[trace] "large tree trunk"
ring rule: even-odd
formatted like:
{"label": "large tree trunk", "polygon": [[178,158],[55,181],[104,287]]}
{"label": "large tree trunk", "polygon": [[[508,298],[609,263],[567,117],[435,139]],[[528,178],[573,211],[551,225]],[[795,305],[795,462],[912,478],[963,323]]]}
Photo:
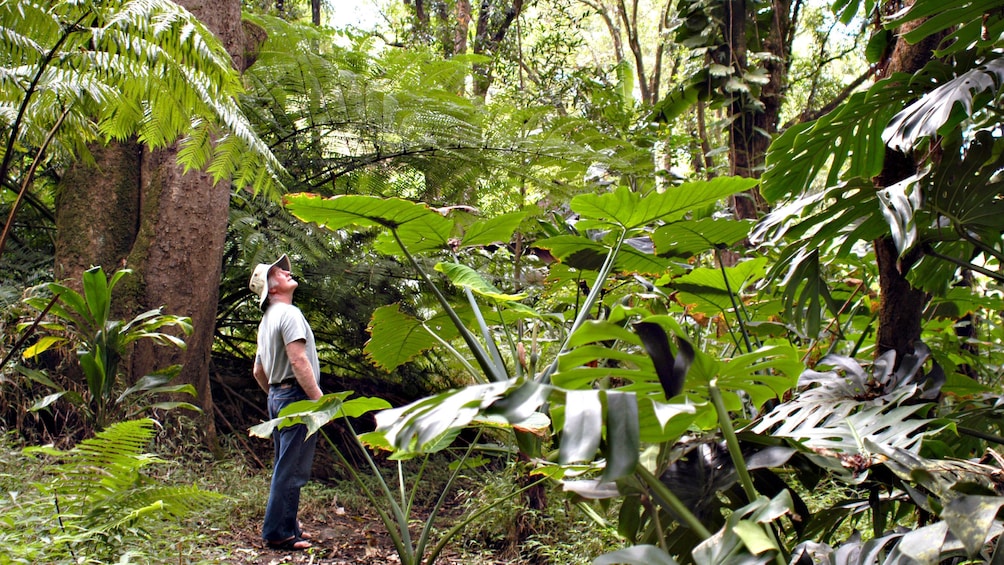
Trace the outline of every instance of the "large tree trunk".
{"label": "large tree trunk", "polygon": [[[138,188],[140,180],[141,147],[135,144],[120,143],[107,146],[91,147],[97,170],[78,165],[69,168],[62,178],[56,202],[56,234],[54,275],[57,280],[65,280],[72,286],[79,289],[83,271],[93,265],[100,265],[109,273],[122,267],[135,241],[140,211]],[[115,310],[115,315],[120,316],[131,309]]]}
{"label": "large tree trunk", "polygon": [[[177,363],[184,365],[178,381],[193,384],[199,395],[197,403],[203,410],[201,426],[208,445],[217,447],[213,404],[209,383],[209,364],[214,332],[230,196],[230,182],[213,183],[209,174],[196,171],[185,173],[177,163],[177,147],[149,151],[134,143],[120,143],[94,149],[99,168],[97,172],[81,164],[74,165],[63,179],[57,214],[56,274],[77,281],[82,271],[92,265],[102,265],[108,273],[126,265],[137,273],[122,282],[128,295],[117,307],[125,306],[129,311],[119,311],[124,317],[162,306],[167,313],[191,316],[193,329],[185,351],[143,344],[134,350],[128,364],[129,378],[135,380],[153,370]],[[190,11],[218,36],[233,58],[235,66],[242,70],[251,58],[246,52],[239,0],[181,0],[177,2]]]}

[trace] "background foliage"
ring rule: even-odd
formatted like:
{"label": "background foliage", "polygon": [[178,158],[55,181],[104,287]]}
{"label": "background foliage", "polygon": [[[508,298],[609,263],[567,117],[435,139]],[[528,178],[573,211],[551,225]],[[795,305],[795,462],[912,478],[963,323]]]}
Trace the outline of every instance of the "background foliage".
{"label": "background foliage", "polygon": [[[595,563],[890,563],[1000,560],[1000,446],[1001,168],[1002,3],[997,0],[780,2],[701,1],[444,1],[381,4],[386,24],[368,31],[303,22],[315,3],[245,3],[247,22],[268,36],[240,80],[197,22],[169,3],[10,2],[0,12],[4,148],[2,205],[9,214],[1,263],[3,425],[28,439],[80,437],[63,398],[47,397],[46,382],[112,399],[137,384],[82,377],[42,353],[64,338],[66,356],[87,363],[89,338],[50,325],[61,312],[43,318],[21,301],[51,277],[53,202],[66,163],[88,158],[88,144],[132,136],[153,146],[179,142],[184,163],[234,181],[216,328],[213,384],[221,421],[243,437],[261,400],[248,374],[258,313],[244,286],[252,266],[289,252],[301,285],[297,298],[319,339],[325,388],[382,398],[394,407],[351,425],[320,409],[314,420],[344,439],[333,446],[352,455],[357,424],[367,443],[406,459],[468,440],[466,427],[487,428],[493,447],[523,466],[505,467],[519,490],[542,476],[550,488],[520,491],[525,508],[541,512],[557,496],[621,537],[616,553],[594,555]],[[893,279],[917,298],[892,317]],[[512,523],[512,539],[530,540],[529,523]]]}

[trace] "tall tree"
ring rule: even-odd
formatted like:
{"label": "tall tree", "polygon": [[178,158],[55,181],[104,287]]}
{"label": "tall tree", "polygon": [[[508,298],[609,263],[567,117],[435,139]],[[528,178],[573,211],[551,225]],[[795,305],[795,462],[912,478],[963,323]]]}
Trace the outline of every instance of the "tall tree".
{"label": "tall tree", "polygon": [[[892,235],[884,235],[873,242],[879,274],[879,283],[882,300],[880,304],[878,332],[876,338],[878,354],[890,350],[896,351],[898,360],[912,353],[921,333],[923,310],[930,296],[922,290],[914,287],[907,278],[909,272],[921,257],[922,249],[914,248],[902,255]],[[888,58],[881,63],[889,76],[899,73],[915,74],[919,72],[930,62],[935,59],[935,51],[944,34],[932,34],[917,42],[909,42],[902,38],[919,27],[925,20],[921,19],[906,23],[897,31],[892,49],[888,50]],[[881,172],[875,179],[875,185],[878,190],[886,189],[907,180],[919,172],[915,157],[886,146],[884,164]],[[911,7],[914,1],[908,0],[906,4]]]}
{"label": "tall tree", "polygon": [[[856,93],[819,120],[791,127],[772,144],[762,188],[771,201],[802,193],[800,200],[765,221],[763,232],[797,234],[798,240],[783,251],[780,269],[790,274],[784,293],[801,308],[818,309],[828,286],[821,274],[819,252],[831,251],[845,257],[859,240],[873,242],[881,295],[876,352],[896,351],[900,357],[911,352],[921,334],[924,311],[931,295],[945,295],[953,282],[960,279],[959,267],[977,271],[999,282],[1004,276],[985,264],[998,264],[1000,235],[1004,230],[997,208],[1000,194],[997,173],[1000,169],[999,115],[991,109],[1000,102],[1002,78],[1000,1],[946,4],[937,0],[915,0],[911,2],[868,2],[860,5],[887,15],[869,45],[883,77],[865,92]],[[841,5],[844,10],[859,10],[859,3]],[[823,181],[826,187],[821,193],[812,184]]]}
{"label": "tall tree", "polygon": [[[763,170],[765,156],[773,135],[778,131],[782,103],[788,84],[788,76],[795,33],[802,4],[800,0],[680,0],[677,16],[684,23],[677,29],[676,40],[692,48],[703,63],[686,84],[670,93],[658,108],[665,119],[672,119],[684,108],[695,104],[701,112],[707,100],[724,104],[726,111],[730,173],[741,177],[758,178]],[[735,215],[740,218],[756,218],[763,209],[759,194],[755,189],[733,199]]]}
{"label": "tall tree", "polygon": [[[481,0],[475,7],[469,0],[404,0],[412,17],[411,40],[421,44],[436,45],[445,58],[466,54],[469,45],[473,54],[496,57],[511,28],[524,9],[524,0]],[[474,81],[473,91],[476,96],[484,98],[493,80],[493,62],[475,62],[472,70]],[[473,44],[469,44],[470,26],[474,22]]]}
{"label": "tall tree", "polygon": [[610,37],[613,45],[615,63],[619,65],[627,62],[625,48],[625,43],[631,58],[630,64],[634,69],[641,103],[653,106],[659,99],[663,74],[664,58],[669,44],[665,39],[672,25],[671,19],[676,1],[670,0],[654,3],[657,9],[658,19],[655,23],[654,37],[646,37],[643,31],[651,26],[651,22],[642,21],[646,17],[641,0],[617,0],[613,1],[587,0],[578,0],[600,18]]}
{"label": "tall tree", "polygon": [[[161,307],[170,312],[192,316],[193,330],[184,352],[138,347],[131,357],[130,372],[133,378],[141,377],[154,369],[176,363],[184,364],[179,380],[195,386],[204,415],[204,428],[209,445],[215,445],[214,413],[209,384],[209,365],[214,329],[231,188],[231,183],[206,170],[189,170],[178,162],[181,144],[152,150],[135,142],[126,141],[95,149],[97,169],[83,162],[74,164],[62,179],[57,207],[56,277],[73,279],[90,265],[101,265],[109,270],[125,266],[136,272],[125,308],[140,311]],[[239,0],[209,3],[193,0],[183,0],[178,4],[187,8],[216,35],[231,57],[234,68],[243,69],[250,61],[245,44],[250,34],[252,42],[262,40],[260,33],[246,34],[242,24]]]}

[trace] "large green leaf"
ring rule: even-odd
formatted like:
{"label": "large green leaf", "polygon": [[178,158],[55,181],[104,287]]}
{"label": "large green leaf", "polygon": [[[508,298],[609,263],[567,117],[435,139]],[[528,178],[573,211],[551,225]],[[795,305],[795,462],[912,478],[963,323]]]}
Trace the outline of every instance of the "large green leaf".
{"label": "large green leaf", "polygon": [[995,58],[973,69],[967,71],[932,90],[892,118],[882,135],[883,139],[890,147],[906,152],[911,150],[921,139],[944,133],[997,99],[1004,79],[1004,58]]}
{"label": "large green leaf", "polygon": [[911,75],[898,74],[874,84],[868,91],[854,94],[836,109],[815,121],[792,126],[773,141],[766,155],[766,168],[761,180],[761,193],[770,203],[808,191],[818,176],[825,174],[824,186],[836,186],[841,179],[861,178],[870,180],[880,172],[883,164],[885,147],[881,135],[903,100],[913,96],[917,87],[911,85]]}
{"label": "large green leaf", "polygon": [[470,226],[465,231],[460,245],[467,246],[490,245],[500,242],[504,244],[509,243],[515,231],[527,214],[526,212],[515,212],[477,221]]}
{"label": "large green leaf", "polygon": [[425,323],[400,311],[399,305],[394,304],[381,307],[374,311],[369,326],[371,337],[363,351],[378,365],[390,371],[409,361],[419,354],[438,345],[440,341],[436,337],[447,340],[454,339],[457,335],[455,327],[444,315]]}
{"label": "large green leaf", "polygon": [[506,302],[511,301],[519,301],[526,297],[526,293],[506,294],[484,279],[480,273],[465,265],[457,263],[444,263],[435,264],[435,270],[444,273],[452,283],[458,286],[469,289],[476,294],[493,300]]}
{"label": "large green leaf", "polygon": [[732,267],[718,269],[702,267],[695,269],[689,273],[671,280],[668,285],[679,291],[679,297],[682,302],[692,305],[694,310],[708,314],[716,314],[733,311],[735,306],[742,303],[741,293],[751,284],[766,275],[767,258],[761,257],[742,262]]}
{"label": "large green leaf", "polygon": [[762,496],[729,515],[726,525],[712,536],[693,549],[693,556],[695,565],[747,565],[767,563],[773,561],[775,554],[781,549],[768,533],[774,521],[787,514],[794,512],[794,505],[788,490],[784,490],[772,500]]}
{"label": "large green leaf", "polygon": [[288,405],[281,410],[278,417],[254,426],[249,429],[251,435],[264,438],[270,436],[276,429],[301,424],[307,425],[309,435],[316,433],[322,426],[331,421],[342,416],[356,418],[372,411],[385,409],[391,407],[388,402],[379,398],[363,397],[346,400],[352,395],[354,391],[342,391],[337,393],[329,393],[315,401],[307,400],[295,402]]}
{"label": "large green leaf", "polygon": [[640,437],[637,398],[633,393],[617,391],[607,391],[604,397],[606,401],[606,446],[605,450],[606,462],[602,480],[606,482],[613,482],[633,474],[640,458]]}
{"label": "large green leaf", "polygon": [[605,554],[593,560],[591,565],[614,565],[618,564],[635,565],[678,565],[676,561],[667,553],[662,549],[657,546],[651,545],[636,545],[630,547]]}
{"label": "large green leaf", "polygon": [[405,406],[382,411],[376,415],[377,432],[383,434],[389,444],[400,450],[407,452],[422,452],[438,445],[437,440],[446,433],[465,427],[495,403],[520,386],[519,381],[511,380],[469,386],[462,389],[453,390],[418,400]]}
{"label": "large green leaf", "polygon": [[639,335],[646,352],[652,359],[654,368],[667,399],[671,399],[682,391],[686,374],[694,355],[693,347],[685,340],[678,340],[678,353],[674,354],[671,347],[665,329],[659,324],[652,322],[639,322],[634,325],[635,332]]}
{"label": "large green leaf", "polygon": [[[1001,7],[1001,0],[958,0],[954,2],[945,2],[937,0],[916,0],[913,4],[885,22],[885,28],[896,29],[911,21],[923,20],[919,24],[910,28],[903,36],[908,42],[915,43],[936,33],[948,30],[948,35],[942,42],[942,47],[936,56],[942,57],[961,50],[972,50],[974,45],[991,43],[1000,37],[1000,18],[992,19],[985,17]],[[993,25],[993,29],[987,29],[988,25]]]}
{"label": "large green leaf", "polygon": [[723,246],[731,246],[748,236],[753,225],[753,221],[718,218],[703,218],[696,220],[688,220],[671,223],[657,228],[651,237],[658,255],[686,258]]}
{"label": "large green leaf", "polygon": [[980,549],[990,541],[991,528],[995,523],[1000,524],[997,515],[1004,502],[1004,497],[994,496],[963,495],[948,501],[941,514],[941,518],[947,522],[949,530],[962,541],[970,557],[975,556]]}
{"label": "large green leaf", "polygon": [[1004,229],[1004,212],[1000,196],[1004,182],[996,172],[1004,168],[1004,154],[1000,151],[1000,138],[990,131],[982,130],[973,134],[964,147],[960,147],[958,142],[943,141],[944,155],[941,166],[936,168],[924,193],[925,205],[938,214],[948,219],[959,229],[975,233],[992,246],[996,245],[1000,234]]}
{"label": "large green leaf", "polygon": [[713,204],[726,197],[752,188],[759,182],[755,179],[732,177],[719,177],[709,181],[695,181],[668,188],[663,193],[651,193],[643,196],[622,186],[611,192],[600,194],[584,194],[574,197],[570,203],[571,209],[586,219],[600,221],[629,230],[649,225],[657,221],[670,221],[681,218],[684,214]]}
{"label": "large green leaf", "polygon": [[[288,194],[284,199],[285,206],[296,217],[306,222],[311,222],[332,230],[344,229],[350,227],[378,227],[395,233],[409,252],[416,253],[445,247],[454,225],[452,221],[425,205],[397,198],[387,198],[359,195],[342,195],[326,198],[307,193]],[[383,252],[395,252],[397,248],[396,242],[384,239],[378,244]]]}
{"label": "large green leaf", "polygon": [[752,426],[753,431],[793,439],[811,449],[837,454],[843,459],[851,455],[863,457],[862,461],[871,464],[876,452],[872,445],[885,449],[915,452],[925,436],[933,433],[931,421],[922,417],[931,400],[937,399],[944,376],[937,364],[928,373],[923,366],[930,356],[925,346],[919,344],[916,354],[902,357],[897,366],[895,351],[888,352],[876,359],[868,371],[853,359],[834,355],[822,359],[818,365],[833,367],[826,371],[807,370],[800,377],[800,384],[815,387],[803,390],[792,399],[775,407]]}
{"label": "large green leaf", "polygon": [[603,407],[598,391],[590,390],[570,390],[565,393],[564,418],[559,449],[559,463],[566,464],[584,461],[592,461],[599,447],[602,434],[602,417]]}
{"label": "large green leaf", "polygon": [[[580,270],[598,271],[611,251],[610,246],[601,241],[597,241],[586,237],[573,235],[564,235],[547,238],[534,243],[538,247],[547,249],[563,263]],[[661,275],[671,267],[669,260],[636,249],[630,246],[623,246],[615,260],[614,271],[621,273],[630,273],[648,275]]]}

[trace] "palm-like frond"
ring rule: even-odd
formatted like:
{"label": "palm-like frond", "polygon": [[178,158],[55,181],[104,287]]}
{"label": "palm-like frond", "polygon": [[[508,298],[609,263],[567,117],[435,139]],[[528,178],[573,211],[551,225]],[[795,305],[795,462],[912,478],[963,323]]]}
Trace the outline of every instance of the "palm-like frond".
{"label": "palm-like frond", "polygon": [[49,468],[54,480],[46,487],[59,500],[61,517],[70,522],[72,526],[102,537],[122,532],[127,528],[134,527],[141,519],[161,514],[179,517],[203,508],[220,495],[191,486],[172,486],[160,484],[143,474],[144,467],[161,462],[156,456],[144,452],[155,433],[153,420],[143,419],[116,423],[67,451],[39,448],[30,451],[47,453],[58,458],[59,462]]}
{"label": "palm-like frond", "polygon": [[234,97],[243,90],[228,54],[207,28],[180,6],[165,0],[141,0],[112,2],[32,2],[25,0],[0,4],[0,112],[7,138],[3,162],[10,163],[12,147],[44,148],[50,130],[58,129],[49,149],[53,158],[66,160],[86,153],[86,144],[100,139],[124,139],[132,136],[153,147],[167,146],[181,140],[180,158],[183,166],[210,171],[217,179],[232,178],[239,185],[265,189],[275,186],[281,167],[254,132],[240,112]]}

